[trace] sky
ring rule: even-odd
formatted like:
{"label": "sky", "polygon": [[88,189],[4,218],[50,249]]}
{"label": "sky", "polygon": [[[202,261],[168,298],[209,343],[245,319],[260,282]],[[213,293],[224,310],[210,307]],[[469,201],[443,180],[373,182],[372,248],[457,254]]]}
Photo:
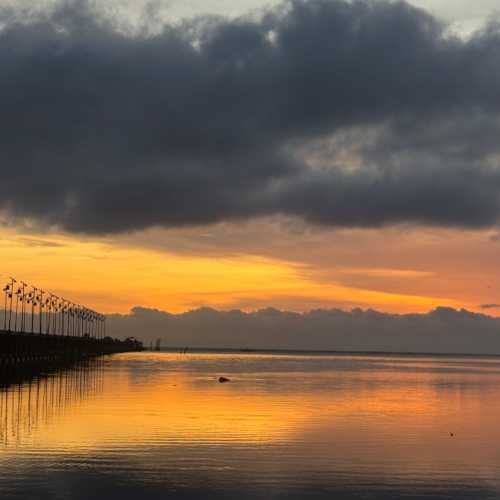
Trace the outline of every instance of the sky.
{"label": "sky", "polygon": [[275,1],[103,1],[29,2],[1,0],[0,5],[0,172],[0,277],[5,281],[12,275],[102,312],[127,314],[135,307],[179,313],[202,307],[251,311],[270,307],[302,313],[314,309],[375,309],[387,313],[425,313],[441,306],[500,316],[500,226],[500,94],[500,29],[495,15],[496,1],[422,0],[411,2],[319,0]]}

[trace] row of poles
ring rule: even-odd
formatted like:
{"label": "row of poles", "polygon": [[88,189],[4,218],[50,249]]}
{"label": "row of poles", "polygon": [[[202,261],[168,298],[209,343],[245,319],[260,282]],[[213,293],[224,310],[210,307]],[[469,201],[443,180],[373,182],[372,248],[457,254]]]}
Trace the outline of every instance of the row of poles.
{"label": "row of poles", "polygon": [[70,336],[75,337],[87,337],[97,339],[103,339],[106,335],[106,320],[105,316],[83,306],[72,302],[48,292],[11,277],[3,289],[4,295],[4,331],[15,333],[23,333]]}

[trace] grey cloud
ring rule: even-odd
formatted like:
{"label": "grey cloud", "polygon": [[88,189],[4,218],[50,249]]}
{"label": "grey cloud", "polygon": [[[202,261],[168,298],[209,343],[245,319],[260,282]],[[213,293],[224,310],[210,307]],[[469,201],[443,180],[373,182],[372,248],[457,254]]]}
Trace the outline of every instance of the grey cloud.
{"label": "grey cloud", "polygon": [[500,308],[500,304],[482,304],[480,307],[483,309],[493,309]]}
{"label": "grey cloud", "polygon": [[[126,34],[83,1],[73,0],[23,22],[11,11],[0,14],[1,113],[0,122],[0,210],[9,218],[25,218],[77,232],[114,233],[156,226],[174,227],[276,214],[294,215],[321,225],[366,227],[409,222],[460,227],[496,226],[500,212],[499,123],[500,31],[493,22],[467,41],[447,37],[439,20],[402,2],[323,0],[291,0],[257,18],[203,18],[164,28],[159,34]],[[299,148],[334,138],[350,130],[348,148],[359,165],[354,169],[336,145],[327,156],[317,151],[315,168]]]}
{"label": "grey cloud", "polygon": [[500,354],[500,319],[467,311],[441,307],[426,314],[411,314],[401,315],[382,313],[372,310],[353,309],[350,313],[336,309],[326,310],[314,310],[307,313],[298,313],[266,309],[250,313],[235,310],[226,312],[204,308],[180,314],[172,314],[162,311],[136,307],[127,315],[112,315],[108,317],[109,331],[116,336],[136,336],[147,343],[161,337],[163,346],[201,348],[234,348],[328,350],[476,354]]}

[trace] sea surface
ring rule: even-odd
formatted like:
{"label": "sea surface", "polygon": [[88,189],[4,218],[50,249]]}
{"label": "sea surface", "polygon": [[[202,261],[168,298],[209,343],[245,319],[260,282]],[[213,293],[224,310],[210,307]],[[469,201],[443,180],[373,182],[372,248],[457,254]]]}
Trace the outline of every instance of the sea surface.
{"label": "sea surface", "polygon": [[[0,496],[1,500],[130,499],[295,499],[299,498],[358,499],[500,499],[500,358],[375,355],[335,355],[274,353],[148,352],[116,355],[0,388]],[[230,378],[230,383],[218,383],[219,376]]]}

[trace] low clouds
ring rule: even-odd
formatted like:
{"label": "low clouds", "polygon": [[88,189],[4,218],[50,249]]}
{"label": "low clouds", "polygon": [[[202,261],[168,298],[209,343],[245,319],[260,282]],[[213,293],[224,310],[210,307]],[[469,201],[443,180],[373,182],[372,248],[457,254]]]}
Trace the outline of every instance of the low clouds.
{"label": "low clouds", "polygon": [[26,19],[7,9],[0,14],[0,101],[2,112],[0,119],[0,210],[5,217],[58,226],[67,231],[101,234],[143,229],[152,226],[175,227],[277,214],[291,215],[325,226],[366,227],[405,223],[477,228],[497,225],[500,213],[499,87],[500,83],[500,29],[493,22],[466,41],[445,36],[445,26],[429,15],[404,3],[327,0],[290,1],[249,19],[202,18],[163,28],[159,34],[124,33],[84,1],[73,0]]}
{"label": "low clouds", "polygon": [[500,319],[467,311],[441,307],[426,314],[414,314],[398,315],[358,309],[348,312],[336,309],[312,311],[304,314],[268,309],[247,313],[237,310],[225,312],[212,309],[200,309],[177,315],[155,310],[137,307],[132,310],[130,315],[108,315],[109,332],[116,336],[136,336],[147,343],[161,337],[163,346],[180,347],[283,349],[404,352],[475,354],[500,354]]}

